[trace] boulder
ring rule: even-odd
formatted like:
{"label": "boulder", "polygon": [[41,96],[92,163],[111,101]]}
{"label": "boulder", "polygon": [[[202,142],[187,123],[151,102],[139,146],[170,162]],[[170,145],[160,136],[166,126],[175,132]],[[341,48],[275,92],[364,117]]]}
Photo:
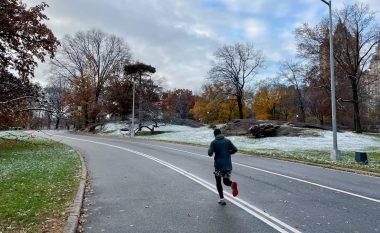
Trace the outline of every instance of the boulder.
{"label": "boulder", "polygon": [[256,123],[256,121],[252,119],[236,119],[238,120],[234,120],[226,124],[225,126],[221,127],[221,129],[222,133],[226,136],[242,136],[249,135],[249,129],[252,125]]}
{"label": "boulder", "polygon": [[256,138],[266,137],[270,137],[278,135],[277,134],[277,130],[281,127],[276,124],[270,123],[260,123],[254,125],[249,128],[249,131],[252,136]]}
{"label": "boulder", "polygon": [[234,120],[228,123],[224,126],[220,128],[222,132],[225,136],[246,136],[258,138],[262,137],[279,136],[314,136],[309,133],[307,129],[310,128],[316,128],[319,126],[313,126],[302,124],[296,124],[283,121],[257,121],[253,119],[237,119],[239,120]]}

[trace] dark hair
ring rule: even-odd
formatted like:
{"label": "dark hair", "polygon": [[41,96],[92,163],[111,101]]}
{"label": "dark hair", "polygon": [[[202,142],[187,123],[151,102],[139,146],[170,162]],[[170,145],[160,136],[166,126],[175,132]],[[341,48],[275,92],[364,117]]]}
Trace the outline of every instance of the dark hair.
{"label": "dark hair", "polygon": [[222,134],[220,129],[215,129],[214,132],[214,136],[216,136],[220,134]]}

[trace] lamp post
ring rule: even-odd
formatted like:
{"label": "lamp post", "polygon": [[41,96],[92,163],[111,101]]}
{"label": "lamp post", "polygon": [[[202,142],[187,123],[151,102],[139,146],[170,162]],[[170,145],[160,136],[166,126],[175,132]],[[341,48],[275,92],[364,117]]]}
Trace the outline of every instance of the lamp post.
{"label": "lamp post", "polygon": [[330,67],[331,89],[331,98],[332,114],[332,118],[333,140],[333,151],[331,151],[331,159],[336,160],[340,160],[340,151],[338,150],[337,141],[337,135],[336,114],[336,102],[335,87],[334,70],[334,66],[333,45],[333,37],[332,33],[333,29],[332,20],[332,6],[331,1],[321,0],[323,2],[329,7],[329,22],[330,26],[329,35],[330,57]]}
{"label": "lamp post", "polygon": [[132,111],[132,120],[131,135],[130,133],[131,137],[134,137],[135,133],[134,135],[134,130],[135,126],[134,126],[135,110],[134,112],[135,108],[135,81],[133,77],[133,96]]}

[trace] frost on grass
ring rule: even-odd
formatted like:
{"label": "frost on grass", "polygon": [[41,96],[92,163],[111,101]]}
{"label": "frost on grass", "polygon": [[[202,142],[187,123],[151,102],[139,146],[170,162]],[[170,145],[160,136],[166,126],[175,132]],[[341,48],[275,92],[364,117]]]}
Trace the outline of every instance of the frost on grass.
{"label": "frost on grass", "polygon": [[[13,174],[25,173],[31,171],[38,173],[53,174],[61,168],[59,167],[68,160],[75,160],[77,157],[77,155],[63,148],[52,147],[50,148],[46,148],[46,150],[41,152],[41,150],[29,150],[26,155],[26,151],[18,152],[10,152],[7,156],[2,158],[0,166],[1,174],[0,172],[1,177],[5,179]],[[19,158],[22,157],[22,159]]]}
{"label": "frost on grass", "polygon": [[41,134],[46,134],[41,131],[0,131],[0,139],[7,140],[24,141],[24,142],[40,140],[38,141],[44,141],[48,140],[44,137],[41,137]]}
{"label": "frost on grass", "polygon": [[[260,138],[256,139],[243,136],[233,136],[227,137],[242,151],[246,151],[269,156],[307,161],[311,162],[344,166],[362,169],[361,165],[357,165],[354,159],[354,151],[361,151],[369,152],[370,158],[370,162],[366,169],[380,171],[380,138],[366,135],[349,132],[337,132],[338,142],[338,146],[342,153],[342,161],[335,162],[330,159],[330,152],[332,148],[333,135],[331,131],[327,131],[315,129],[307,129],[303,136],[295,137],[284,136],[276,137]],[[185,126],[171,125],[164,125],[155,130],[166,132],[161,134],[139,136],[137,137],[148,139],[188,143],[208,146],[214,138],[213,130],[207,127],[194,128]],[[107,124],[107,127],[113,129],[113,135],[121,135],[118,130],[121,126],[114,124]],[[371,158],[371,153],[374,155]]]}
{"label": "frost on grass", "polygon": [[71,203],[79,180],[78,173],[80,166],[80,161],[78,155],[72,149],[65,145],[47,140],[43,140],[37,136],[29,138],[30,133],[24,132],[19,132],[28,136],[23,140],[14,140],[2,139],[6,143],[0,150],[0,191],[0,231],[7,228],[11,232],[40,232],[42,222],[48,219],[61,219],[63,221],[65,217],[63,211],[66,207],[67,203]]}
{"label": "frost on grass", "polygon": [[[242,150],[257,151],[263,150],[272,151],[311,151],[315,150],[320,151],[329,151],[332,147],[333,136],[331,131],[327,131],[315,129],[307,129],[307,136],[293,137],[286,136],[276,137],[260,138],[256,139],[243,136],[232,136],[228,137],[232,142]],[[156,131],[164,131],[167,133],[141,136],[138,137],[152,139],[191,143],[203,145],[208,145],[214,139],[213,130],[207,127],[194,128],[186,126],[170,125],[164,125],[156,129]],[[349,132],[337,132],[339,150],[346,151],[355,151],[380,152],[380,138]],[[105,125],[105,129],[112,129],[112,134],[117,135],[122,135],[119,130],[127,126],[124,124],[116,124],[110,123]]]}
{"label": "frost on grass", "polygon": [[[311,150],[326,151],[331,150],[333,137],[331,131],[326,131],[316,129],[310,130],[309,135],[314,135],[316,136],[298,137],[290,137],[286,136],[262,138],[256,139],[243,136],[232,136],[228,137],[235,145],[244,150],[270,150],[293,151],[306,151]],[[171,132],[161,134],[142,136],[141,137],[150,139],[174,141],[191,143],[204,145],[208,145],[214,139],[213,130],[207,127],[193,128],[185,126],[180,126],[169,125],[163,126],[156,130]],[[355,151],[380,152],[380,140],[376,137],[358,134],[350,132],[338,132],[338,145],[340,150],[345,151]]]}
{"label": "frost on grass", "polygon": [[26,140],[28,137],[28,135],[23,131],[0,131],[0,138],[8,140]]}
{"label": "frost on grass", "polygon": [[[331,131],[314,130],[320,135],[315,137],[286,137],[288,136],[253,139],[245,137],[230,137],[231,140],[245,150],[269,150],[296,151],[302,151],[315,150],[326,151],[331,150],[333,138]],[[357,134],[350,132],[344,132],[342,133],[338,133],[338,145],[340,150],[345,151],[368,151],[366,152],[375,151],[380,152],[380,144],[376,137]]]}
{"label": "frost on grass", "polygon": [[103,127],[98,127],[96,128],[98,131],[99,129],[102,134],[107,134],[122,135],[129,131],[123,131],[120,129],[129,128],[129,127],[130,126],[125,123],[119,122],[121,123],[109,123],[105,124]]}

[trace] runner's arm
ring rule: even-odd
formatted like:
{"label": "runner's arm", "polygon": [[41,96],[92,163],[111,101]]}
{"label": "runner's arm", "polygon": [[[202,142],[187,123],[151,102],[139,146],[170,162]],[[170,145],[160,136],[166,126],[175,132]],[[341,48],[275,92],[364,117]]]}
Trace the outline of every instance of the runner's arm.
{"label": "runner's arm", "polygon": [[212,156],[214,151],[214,146],[212,141],[209,147],[208,154],[210,157]]}
{"label": "runner's arm", "polygon": [[233,154],[237,152],[238,150],[233,144],[230,140],[231,149],[230,147],[230,154]]}

